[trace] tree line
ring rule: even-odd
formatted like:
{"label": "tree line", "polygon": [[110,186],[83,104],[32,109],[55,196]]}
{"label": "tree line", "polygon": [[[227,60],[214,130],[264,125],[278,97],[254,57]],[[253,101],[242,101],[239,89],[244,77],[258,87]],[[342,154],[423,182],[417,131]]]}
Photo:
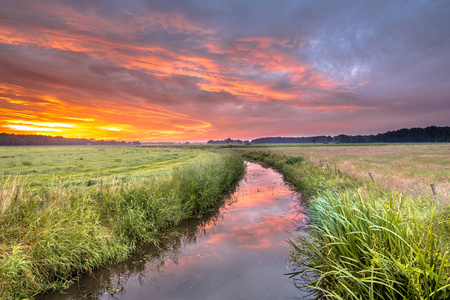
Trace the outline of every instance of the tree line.
{"label": "tree line", "polygon": [[247,140],[244,141],[239,139],[236,140],[229,138],[222,140],[210,140],[206,143],[209,144],[247,144],[250,142]]}
{"label": "tree line", "polygon": [[450,127],[446,126],[444,127],[430,126],[425,128],[417,128],[403,129],[382,133],[375,135],[347,135],[343,134],[332,137],[332,136],[295,137],[270,137],[258,138],[251,141],[252,144],[290,143],[372,143],[419,143],[450,142]]}
{"label": "tree line", "polygon": [[58,136],[30,135],[11,134],[5,133],[0,133],[0,146],[12,146],[35,145],[124,145],[131,144],[138,145],[141,143],[138,141],[130,142],[110,140],[101,140],[82,138],[66,138]]}

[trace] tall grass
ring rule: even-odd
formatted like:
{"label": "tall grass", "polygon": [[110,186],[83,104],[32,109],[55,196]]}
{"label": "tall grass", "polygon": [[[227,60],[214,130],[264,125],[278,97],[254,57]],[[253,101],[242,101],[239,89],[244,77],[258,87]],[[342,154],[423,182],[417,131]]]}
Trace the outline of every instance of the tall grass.
{"label": "tall grass", "polygon": [[439,245],[440,231],[435,232],[432,221],[427,224],[415,219],[415,210],[412,202],[405,204],[401,195],[393,194],[384,199],[347,190],[343,192],[329,191],[311,201],[309,217],[310,219],[309,236],[303,238],[300,245],[290,242],[296,250],[296,258],[303,262],[303,272],[310,272],[320,275],[313,285],[329,298],[344,299],[448,299],[450,295],[450,282],[449,278],[450,264],[447,258],[448,253],[445,248]]}
{"label": "tall grass", "polygon": [[39,188],[30,188],[18,180],[8,180],[0,186],[0,294],[4,299],[28,297],[52,289],[61,289],[71,284],[76,277],[108,263],[123,260],[140,243],[157,243],[164,234],[167,229],[177,224],[182,220],[204,214],[221,203],[225,192],[233,187],[243,172],[243,162],[238,154],[221,152],[194,163],[182,165],[174,169],[169,176],[137,176],[127,180],[112,177],[101,179],[91,186],[58,184]]}
{"label": "tall grass", "polygon": [[[310,288],[319,292],[319,297],[328,299],[450,299],[450,263],[448,257],[448,244],[443,242],[442,233],[448,236],[448,231],[442,231],[448,219],[443,218],[445,209],[438,203],[424,203],[399,193],[382,190],[374,182],[355,181],[325,166],[319,166],[302,159],[298,160],[268,152],[255,152],[244,154],[250,157],[267,162],[280,170],[288,181],[300,189],[307,197],[307,212],[309,224],[306,233],[294,238],[290,242],[294,250],[293,257],[298,262],[299,270],[290,274],[292,276],[314,278],[309,284]],[[440,216],[437,221],[434,216],[436,209]]]}

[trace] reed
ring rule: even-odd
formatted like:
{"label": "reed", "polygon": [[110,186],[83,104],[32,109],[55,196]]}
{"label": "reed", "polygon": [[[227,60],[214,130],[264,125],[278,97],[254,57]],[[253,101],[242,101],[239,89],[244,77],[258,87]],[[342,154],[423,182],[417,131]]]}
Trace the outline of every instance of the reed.
{"label": "reed", "polygon": [[94,184],[86,185],[84,179],[77,184],[55,180],[55,184],[30,187],[26,182],[14,177],[4,180],[0,188],[0,295],[5,299],[29,297],[53,289],[61,289],[73,283],[79,275],[113,262],[123,260],[141,243],[158,243],[168,229],[185,219],[199,216],[220,205],[225,193],[234,186],[244,171],[242,159],[237,153],[222,152],[202,155],[202,159],[179,165],[165,172],[163,177],[159,171],[153,175],[120,177],[113,176],[93,178]]}
{"label": "reed", "polygon": [[284,174],[285,179],[301,190],[307,200],[306,209],[309,224],[305,233],[292,238],[293,257],[300,269],[288,275],[295,277],[315,278],[307,285],[318,293],[318,296],[327,299],[448,299],[450,295],[450,265],[448,257],[448,244],[444,242],[448,236],[448,209],[439,202],[424,202],[422,198],[415,198],[393,191],[387,191],[370,180],[355,180],[331,168],[312,163],[306,160],[293,161],[290,157],[265,151],[266,152],[244,152],[245,156],[264,161],[275,167]]}

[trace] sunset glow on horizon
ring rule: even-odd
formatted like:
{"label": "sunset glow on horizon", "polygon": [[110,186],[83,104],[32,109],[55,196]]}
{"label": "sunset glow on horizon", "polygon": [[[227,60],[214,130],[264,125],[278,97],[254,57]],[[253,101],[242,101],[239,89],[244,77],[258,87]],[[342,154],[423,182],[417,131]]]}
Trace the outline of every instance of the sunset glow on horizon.
{"label": "sunset glow on horizon", "polygon": [[20,134],[40,134],[82,138],[152,141],[202,141],[230,138],[250,139],[267,136],[299,136],[349,134],[369,134],[410,127],[448,126],[450,111],[450,39],[449,24],[450,4],[446,2],[418,1],[404,4],[387,1],[364,3],[352,1],[248,1],[240,2],[218,1],[53,1],[40,2],[26,1],[1,1],[0,22],[0,132]]}

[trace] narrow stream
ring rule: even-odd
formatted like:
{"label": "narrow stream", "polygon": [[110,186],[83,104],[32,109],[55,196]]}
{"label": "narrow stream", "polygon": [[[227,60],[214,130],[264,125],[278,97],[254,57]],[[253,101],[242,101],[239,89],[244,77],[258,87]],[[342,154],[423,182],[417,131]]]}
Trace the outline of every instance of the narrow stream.
{"label": "narrow stream", "polygon": [[158,249],[151,247],[142,249],[127,261],[95,272],[89,276],[85,276],[75,285],[64,292],[44,295],[44,299],[207,299],[307,299],[295,286],[293,280],[282,274],[289,273],[289,246],[286,241],[290,236],[288,232],[296,231],[304,216],[299,213],[299,195],[284,183],[282,176],[273,170],[255,163],[247,162],[246,174],[236,191],[224,206],[207,218],[184,223],[179,229],[180,233]]}

